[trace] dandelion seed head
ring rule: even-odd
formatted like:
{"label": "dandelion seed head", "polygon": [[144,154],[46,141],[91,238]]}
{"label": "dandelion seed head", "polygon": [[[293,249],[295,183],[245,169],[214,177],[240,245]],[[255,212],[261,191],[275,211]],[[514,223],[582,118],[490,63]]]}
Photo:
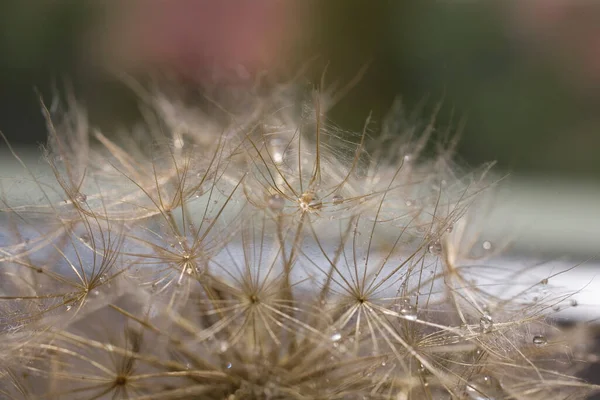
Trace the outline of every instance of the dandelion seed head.
{"label": "dandelion seed head", "polygon": [[0,250],[0,329],[1,336],[0,393],[19,399],[14,388],[27,388],[35,398],[119,398],[125,394],[145,398],[397,398],[535,399],[538,393],[570,396],[586,385],[548,362],[553,353],[561,366],[571,365],[570,352],[560,330],[547,321],[548,308],[570,297],[552,298],[551,292],[531,302],[535,290],[525,289],[510,298],[522,285],[499,276],[490,259],[503,251],[503,239],[480,240],[481,223],[469,209],[486,185],[486,170],[462,171],[450,162],[450,150],[423,151],[432,129],[428,121],[420,141],[413,133],[420,128],[393,116],[381,122],[381,139],[370,138],[377,124],[368,117],[361,133],[347,132],[328,119],[327,110],[336,90],[321,88],[299,97],[296,85],[281,85],[273,89],[235,93],[232,107],[189,107],[183,100],[148,90],[144,120],[127,134],[113,135],[91,130],[81,107],[54,126],[45,158],[60,189],[56,192],[39,183],[42,204],[31,206],[7,205],[8,229]]}

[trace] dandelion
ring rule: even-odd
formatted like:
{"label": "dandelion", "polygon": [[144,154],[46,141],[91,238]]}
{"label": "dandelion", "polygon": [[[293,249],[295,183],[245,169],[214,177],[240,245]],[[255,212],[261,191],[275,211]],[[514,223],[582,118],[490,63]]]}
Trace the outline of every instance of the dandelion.
{"label": "dandelion", "polygon": [[415,130],[400,131],[401,123],[392,117],[383,123],[380,138],[371,139],[375,125],[369,116],[360,134],[344,132],[326,117],[335,95],[323,89],[311,91],[310,100],[297,101],[288,85],[263,93],[239,94],[245,106],[219,116],[189,109],[176,100],[154,92],[142,92],[145,120],[128,139],[115,140],[89,126],[82,110],[76,107],[60,121],[44,107],[50,135],[45,155],[54,183],[27,169],[29,179],[42,198],[29,204],[15,204],[3,182],[0,275],[0,397],[12,399],[236,399],[581,399],[598,388],[575,377],[580,364],[570,336],[587,343],[588,329],[561,330],[551,319],[553,307],[566,301],[578,306],[571,294],[538,296],[537,291],[557,275],[510,280],[497,275],[493,259],[506,248],[505,242],[479,237],[481,213],[476,204],[490,185],[488,166],[463,174],[450,160],[454,142],[445,142],[426,155],[425,148],[433,133],[433,118],[418,136]]}

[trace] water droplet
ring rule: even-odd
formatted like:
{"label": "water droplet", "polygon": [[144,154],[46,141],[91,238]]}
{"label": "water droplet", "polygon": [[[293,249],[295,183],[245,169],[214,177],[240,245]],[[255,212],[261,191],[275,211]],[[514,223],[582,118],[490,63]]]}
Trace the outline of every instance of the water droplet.
{"label": "water droplet", "polygon": [[570,300],[570,305],[573,307],[577,307],[578,305],[578,304],[577,300],[573,299]]}
{"label": "water droplet", "polygon": [[561,307],[558,305],[556,305],[552,307],[553,311],[557,312],[561,310]]}
{"label": "water droplet", "polygon": [[229,348],[229,345],[227,341],[220,341],[219,344],[219,350],[222,354],[223,353]]}
{"label": "water droplet", "polygon": [[434,254],[432,255],[437,255],[441,254],[442,250],[442,246],[440,242],[440,241],[437,240],[432,242],[428,245],[428,249],[429,253]]}
{"label": "water droplet", "polygon": [[493,329],[493,320],[491,316],[489,314],[485,313],[480,319],[480,329],[482,333],[490,333]]}
{"label": "water droplet", "polygon": [[87,234],[82,234],[80,237],[80,239],[84,244],[89,245],[91,240],[89,235],[86,233]]}
{"label": "water droplet", "polygon": [[276,211],[280,211],[284,208],[285,204],[285,199],[281,196],[279,194],[275,194],[271,196],[270,196],[268,200],[268,206],[271,210]]}
{"label": "water droplet", "polygon": [[113,345],[111,344],[106,344],[105,347],[107,351],[112,352],[114,349]]}
{"label": "water droplet", "polygon": [[505,394],[498,379],[492,376],[486,375],[479,375],[470,380],[466,388],[466,393],[469,399],[476,400],[499,400],[505,398]]}
{"label": "water droplet", "polygon": [[341,340],[342,336],[340,333],[336,332],[330,337],[331,341],[335,342],[339,342],[337,341]]}
{"label": "water droplet", "polygon": [[537,335],[533,337],[533,343],[535,346],[540,347],[545,346],[547,343],[547,339],[542,335]]}
{"label": "water droplet", "polygon": [[83,203],[87,200],[87,196],[83,193],[79,192],[75,194],[74,199],[75,201],[79,203]]}
{"label": "water droplet", "polygon": [[71,305],[67,305],[66,307],[66,311],[70,311],[72,308],[72,306]]}
{"label": "water droplet", "polygon": [[449,224],[447,228],[446,227],[446,232],[451,233],[453,230],[453,224]]}
{"label": "water droplet", "polygon": [[195,191],[194,196],[195,198],[199,198],[205,194],[205,193],[204,189],[200,187]]}
{"label": "water droplet", "polygon": [[281,164],[283,161],[283,153],[278,151],[274,151],[272,155],[273,159],[273,161],[277,164]]}
{"label": "water droplet", "polygon": [[173,146],[177,149],[181,149],[184,147],[185,143],[185,142],[181,134],[175,134],[173,138]]}
{"label": "water droplet", "polygon": [[322,201],[318,198],[316,196],[308,203],[308,207],[313,210],[318,210],[322,208]]}
{"label": "water droplet", "polygon": [[408,199],[408,200],[405,201],[405,205],[408,207],[412,207],[415,204],[413,200]]}
{"label": "water droplet", "polygon": [[227,369],[231,369],[232,368],[232,364],[233,363],[230,362],[226,363],[226,367]]}
{"label": "water droplet", "polygon": [[549,281],[547,278],[542,279],[540,282],[542,285],[547,285]]}
{"label": "water droplet", "polygon": [[332,201],[333,199],[333,204],[336,205],[342,204],[343,200],[344,200],[342,196],[338,194],[337,194],[333,196]]}
{"label": "water droplet", "polygon": [[482,244],[483,249],[486,250],[491,250],[492,248],[492,244],[491,242],[486,240]]}
{"label": "water droplet", "polygon": [[400,314],[404,316],[404,318],[408,320],[413,321],[417,319],[417,311],[416,307],[411,304],[408,300],[405,300],[402,305],[400,309]]}
{"label": "water droplet", "polygon": [[279,164],[283,163],[284,159],[285,147],[285,142],[280,138],[271,139],[269,143],[271,156],[274,163]]}

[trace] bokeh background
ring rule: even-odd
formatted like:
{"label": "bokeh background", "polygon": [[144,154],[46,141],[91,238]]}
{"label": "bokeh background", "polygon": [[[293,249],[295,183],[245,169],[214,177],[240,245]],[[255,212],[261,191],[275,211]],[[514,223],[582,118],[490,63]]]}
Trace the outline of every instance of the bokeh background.
{"label": "bokeh background", "polygon": [[[437,125],[440,132],[463,126],[457,156],[461,164],[474,167],[491,160],[497,160],[496,173],[515,177],[512,188],[500,198],[505,210],[490,221],[490,238],[506,234],[503,224],[519,233],[514,245],[557,256],[597,257],[600,252],[600,2],[561,0],[510,0],[494,1],[424,0],[413,1],[391,0],[137,0],[121,1],[5,0],[0,2],[0,129],[17,148],[33,147],[45,141],[46,129],[40,110],[37,89],[49,102],[55,89],[71,88],[88,109],[92,124],[107,131],[136,120],[138,99],[114,76],[124,72],[143,82],[146,77],[175,79],[182,87],[197,88],[250,85],[253,77],[265,70],[269,75],[287,77],[306,66],[306,80],[318,83],[325,68],[327,81],[349,82],[368,63],[365,75],[329,114],[332,120],[345,129],[361,130],[369,112],[379,122],[399,95],[407,111],[425,120],[440,103]],[[6,164],[0,163],[0,176],[9,174]],[[0,157],[13,160],[1,147]]]}
{"label": "bokeh background", "polygon": [[68,80],[88,106],[98,124],[123,118],[136,103],[106,72],[108,68],[137,75],[151,70],[168,71],[194,84],[212,79],[240,79],[259,70],[297,69],[304,60],[313,60],[309,73],[317,82],[326,63],[328,79],[349,80],[366,62],[371,64],[364,77],[332,113],[332,118],[342,126],[359,129],[370,110],[381,119],[396,95],[401,97],[408,111],[423,103],[422,116],[442,101],[439,126],[456,124],[461,117],[466,121],[459,150],[461,158],[474,165],[496,159],[501,170],[531,174],[547,174],[600,180],[600,3],[562,0],[539,0],[494,2],[422,0],[418,1],[348,0],[311,1],[237,0],[228,2],[177,0],[134,0],[127,2],[104,2],[29,0],[3,0],[0,4],[0,128],[14,143],[33,144],[44,140],[45,134],[34,86],[44,93]]}

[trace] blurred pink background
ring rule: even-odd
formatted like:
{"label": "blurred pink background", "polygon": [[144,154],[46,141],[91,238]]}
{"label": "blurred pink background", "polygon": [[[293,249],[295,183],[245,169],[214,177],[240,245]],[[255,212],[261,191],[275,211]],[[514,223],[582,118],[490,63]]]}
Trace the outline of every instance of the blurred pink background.
{"label": "blurred pink background", "polygon": [[110,56],[110,62],[119,69],[138,70],[153,68],[196,80],[242,81],[265,69],[275,69],[290,56],[291,44],[298,33],[306,8],[300,2],[269,0],[235,0],[221,1],[199,0],[135,0],[124,4],[120,10],[114,12],[109,30],[102,32],[106,50]]}

